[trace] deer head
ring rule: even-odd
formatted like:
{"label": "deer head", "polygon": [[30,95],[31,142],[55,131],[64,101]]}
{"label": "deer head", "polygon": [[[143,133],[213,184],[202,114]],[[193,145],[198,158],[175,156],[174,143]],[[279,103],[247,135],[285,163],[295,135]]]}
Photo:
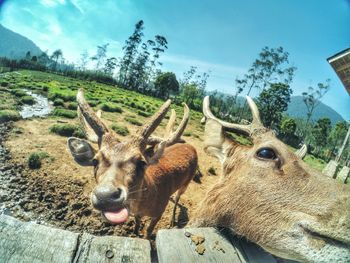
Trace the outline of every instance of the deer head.
{"label": "deer head", "polygon": [[[274,133],[262,125],[257,107],[251,98],[247,97],[248,103],[252,112],[253,120],[250,125],[241,125],[222,121],[215,117],[210,110],[208,96],[203,101],[203,112],[206,118],[205,131],[205,151],[219,159],[222,165],[223,178],[207,194],[197,211],[197,216],[191,225],[198,226],[213,226],[218,225],[231,228],[234,232],[256,243],[271,253],[284,258],[305,262],[350,262],[350,188],[322,175],[321,172],[311,169],[301,159],[304,153],[298,156],[289,149],[284,143],[277,139]],[[232,140],[226,131],[231,131],[250,136],[254,145],[250,147],[240,145]]]}
{"label": "deer head", "polygon": [[[103,216],[109,221],[113,223],[121,223],[127,221],[130,206],[136,195],[141,191],[147,191],[142,186],[145,170],[148,165],[155,163],[162,155],[164,148],[177,142],[185,128],[189,117],[189,108],[184,104],[184,117],[177,129],[173,132],[169,131],[168,138],[150,137],[165,116],[171,104],[170,100],[166,101],[159,110],[137,133],[124,141],[120,141],[114,132],[105,125],[100,118],[100,114],[96,114],[88,104],[84,97],[83,91],[81,88],[77,93],[78,111],[78,115],[87,137],[89,140],[99,142],[97,151],[88,141],[81,139],[72,137],[68,139],[68,147],[75,161],[79,164],[85,166],[92,166],[94,170],[94,174],[97,184],[91,195],[91,201],[94,208],[102,212]],[[172,114],[168,127],[172,129],[175,119]],[[152,151],[149,150],[151,144]]]}

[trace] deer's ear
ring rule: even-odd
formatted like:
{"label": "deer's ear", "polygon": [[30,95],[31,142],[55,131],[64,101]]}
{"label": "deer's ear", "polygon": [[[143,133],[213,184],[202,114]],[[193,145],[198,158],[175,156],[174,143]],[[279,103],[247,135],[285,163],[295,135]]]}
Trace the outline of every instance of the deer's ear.
{"label": "deer's ear", "polygon": [[204,142],[205,146],[204,150],[210,155],[211,155],[217,158],[222,164],[226,160],[228,149],[232,146],[232,142],[227,137],[226,139],[225,133],[221,124],[215,120],[209,118],[206,120],[205,127],[205,138]]}
{"label": "deer's ear", "polygon": [[79,164],[83,166],[92,166],[93,162],[92,161],[96,153],[96,152],[92,146],[86,141],[85,140],[73,137],[69,137],[67,141],[68,148],[75,161]]}

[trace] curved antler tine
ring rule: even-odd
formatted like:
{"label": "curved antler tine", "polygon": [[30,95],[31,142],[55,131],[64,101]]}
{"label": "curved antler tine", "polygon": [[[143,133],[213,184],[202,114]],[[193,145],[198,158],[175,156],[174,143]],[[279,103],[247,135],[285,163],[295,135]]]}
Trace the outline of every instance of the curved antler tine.
{"label": "curved antler tine", "polygon": [[78,105],[77,110],[77,115],[81,125],[83,128],[83,132],[84,130],[85,135],[89,141],[97,143],[98,141],[98,137],[94,131],[86,121],[82,114],[80,107]]}
{"label": "curved antler tine", "polygon": [[176,111],[173,109],[171,109],[171,115],[168,122],[167,127],[166,125],[165,137],[169,137],[171,134],[173,130],[175,124],[176,118]]}
{"label": "curved antler tine", "polygon": [[230,123],[219,119],[214,116],[210,109],[210,105],[209,96],[206,96],[203,101],[203,113],[207,119],[208,118],[209,118],[214,120],[221,124],[223,127],[234,131],[240,133],[247,134],[245,135],[250,135],[251,131],[251,125],[245,125]]}
{"label": "curved antler tine", "polygon": [[257,106],[251,97],[247,96],[246,97],[247,101],[249,106],[250,107],[253,119],[252,123],[255,123],[253,124],[263,126],[262,122],[260,118],[259,110],[258,110]]}
{"label": "curved antler tine", "polygon": [[88,125],[92,128],[95,133],[99,138],[103,136],[105,133],[109,132],[108,128],[105,125],[96,114],[88,104],[85,99],[84,97],[84,93],[83,89],[79,89],[77,96],[77,101],[79,109],[80,109],[82,114]]}
{"label": "curved antler tine", "polygon": [[161,107],[156,114],[154,114],[149,122],[142,127],[137,136],[141,143],[144,143],[152,133],[158,126],[166,114],[169,109],[171,102],[171,100],[167,100]]}
{"label": "curved antler tine", "polygon": [[186,127],[189,120],[189,115],[190,111],[189,108],[186,103],[183,103],[184,109],[184,114],[182,119],[178,127],[175,132],[174,132],[168,137],[166,145],[171,145],[179,141]]}

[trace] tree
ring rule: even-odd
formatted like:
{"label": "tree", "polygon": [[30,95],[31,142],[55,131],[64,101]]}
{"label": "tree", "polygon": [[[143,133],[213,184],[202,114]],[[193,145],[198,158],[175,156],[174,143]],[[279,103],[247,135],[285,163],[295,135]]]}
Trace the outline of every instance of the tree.
{"label": "tree", "polygon": [[282,117],[282,113],[286,111],[289,103],[292,92],[293,92],[289,85],[281,83],[276,84],[272,84],[269,88],[262,91],[257,100],[261,117],[265,127],[274,128],[279,128]]}
{"label": "tree", "polygon": [[112,57],[107,59],[104,67],[104,70],[103,70],[105,74],[112,76],[113,74],[113,72],[117,65],[117,59],[114,57]]}
{"label": "tree", "polygon": [[236,78],[236,86],[239,90],[243,90],[248,89],[247,94],[249,96],[253,88],[260,90],[263,90],[267,87],[274,83],[279,83],[290,84],[292,81],[296,68],[297,67],[290,66],[288,58],[290,54],[281,47],[275,48],[264,47],[259,54],[258,58],[253,62],[252,66],[248,69],[248,73],[241,78]]}
{"label": "tree", "polygon": [[87,51],[85,49],[80,55],[79,66],[80,70],[85,70],[89,60],[89,55]]}
{"label": "tree", "polygon": [[104,62],[107,55],[107,50],[109,43],[107,43],[101,46],[97,46],[97,53],[95,55],[91,57],[91,60],[96,62],[96,63],[95,67],[96,71],[100,71],[102,66],[103,64],[104,66]]}
{"label": "tree", "polygon": [[167,99],[171,93],[178,93],[179,91],[179,83],[176,78],[175,74],[171,72],[167,72],[159,74],[157,76],[154,84],[157,91],[157,96],[162,98]]}
{"label": "tree", "polygon": [[29,61],[30,59],[31,61],[31,52],[29,51],[27,51],[25,57],[25,59]]}
{"label": "tree", "polygon": [[121,59],[119,65],[119,82],[123,85],[127,87],[128,87],[131,67],[133,63],[138,52],[138,48],[142,41],[144,26],[143,27],[144,23],[142,19],[136,23],[134,31],[132,35],[126,41],[126,43],[124,47],[123,46],[124,55]]}
{"label": "tree", "polygon": [[60,49],[58,49],[54,51],[51,56],[50,59],[54,61],[53,68],[55,71],[57,68],[58,60],[61,59],[62,59],[63,55],[62,50]]}
{"label": "tree", "polygon": [[331,122],[329,118],[322,118],[318,120],[312,129],[312,133],[314,141],[315,153],[315,154],[319,154],[320,151],[322,147],[326,146],[328,141],[328,137],[331,129]]}
{"label": "tree", "polygon": [[329,91],[330,85],[330,79],[327,79],[325,83],[318,83],[316,88],[315,88],[311,86],[308,88],[308,92],[304,92],[302,93],[304,105],[305,103],[307,110],[307,124],[310,122],[312,115],[314,111],[320,103],[320,101],[325,94]]}

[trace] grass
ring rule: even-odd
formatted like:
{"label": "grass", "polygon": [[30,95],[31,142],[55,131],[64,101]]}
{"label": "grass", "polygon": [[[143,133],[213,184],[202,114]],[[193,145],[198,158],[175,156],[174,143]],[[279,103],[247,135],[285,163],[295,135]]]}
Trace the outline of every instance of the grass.
{"label": "grass", "polygon": [[136,119],[132,117],[126,117],[123,119],[131,124],[138,126],[142,126],[143,124],[139,121]]}
{"label": "grass", "polygon": [[75,102],[68,102],[65,107],[70,110],[77,110],[78,104]]}
{"label": "grass", "polygon": [[77,117],[77,112],[75,111],[65,109],[61,108],[57,108],[53,110],[52,115],[55,116],[63,117],[72,119],[76,117]]}
{"label": "grass", "polygon": [[139,110],[138,112],[137,110],[137,114],[144,117],[149,117],[153,115],[152,113],[147,112]]}
{"label": "grass", "polygon": [[104,103],[100,105],[101,110],[108,112],[114,112],[121,113],[123,112],[122,108],[117,105],[113,103],[107,102],[108,103]]}
{"label": "grass", "polygon": [[17,97],[22,97],[27,95],[27,94],[24,90],[20,89],[14,89],[10,91],[12,92],[11,93]]}
{"label": "grass", "polygon": [[69,124],[54,124],[49,128],[50,132],[51,132],[58,135],[68,137],[74,136],[75,137],[84,138],[85,136],[85,135],[82,129],[79,125]]}
{"label": "grass", "polygon": [[16,121],[20,119],[22,119],[21,118],[20,114],[16,111],[12,110],[0,110],[0,123],[2,123],[10,121]]}
{"label": "grass", "polygon": [[113,124],[109,127],[118,134],[124,136],[125,136],[129,135],[129,131],[127,127],[116,124]]}

